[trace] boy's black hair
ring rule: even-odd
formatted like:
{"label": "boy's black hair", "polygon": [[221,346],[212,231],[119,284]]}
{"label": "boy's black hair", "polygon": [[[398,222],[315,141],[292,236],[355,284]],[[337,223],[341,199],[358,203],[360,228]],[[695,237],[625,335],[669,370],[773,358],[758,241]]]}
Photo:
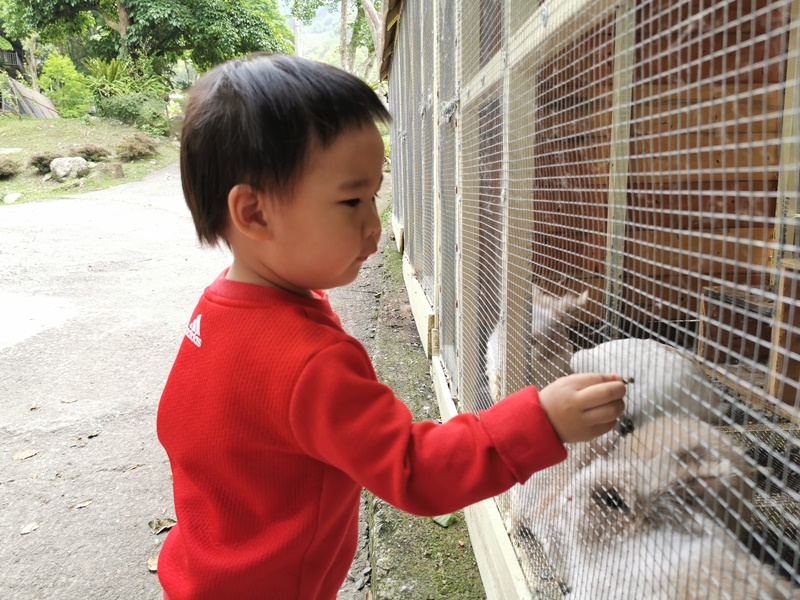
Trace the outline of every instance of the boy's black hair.
{"label": "boy's black hair", "polygon": [[342,131],[377,121],[389,123],[391,116],[374,91],[362,80],[335,67],[287,55],[255,54],[247,58],[230,61],[211,69],[193,87],[186,107],[181,139],[180,166],[184,196],[192,215],[199,240],[213,247],[222,239],[227,220],[229,191],[237,184],[248,184],[279,199],[288,199],[293,186],[304,171],[311,146],[328,147]]}

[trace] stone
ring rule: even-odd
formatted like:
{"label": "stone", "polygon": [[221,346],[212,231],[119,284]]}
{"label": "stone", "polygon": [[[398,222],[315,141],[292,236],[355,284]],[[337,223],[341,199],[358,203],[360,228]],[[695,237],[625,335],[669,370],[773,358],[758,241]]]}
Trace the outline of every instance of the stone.
{"label": "stone", "polygon": [[23,198],[23,193],[9,193],[4,196],[3,201],[4,204],[12,204]]}
{"label": "stone", "polygon": [[99,173],[111,179],[121,179],[125,177],[121,163],[99,163],[97,169]]}
{"label": "stone", "polygon": [[59,182],[63,182],[67,180],[87,176],[90,170],[88,163],[83,157],[63,157],[53,159],[50,164],[50,169],[54,179]]}

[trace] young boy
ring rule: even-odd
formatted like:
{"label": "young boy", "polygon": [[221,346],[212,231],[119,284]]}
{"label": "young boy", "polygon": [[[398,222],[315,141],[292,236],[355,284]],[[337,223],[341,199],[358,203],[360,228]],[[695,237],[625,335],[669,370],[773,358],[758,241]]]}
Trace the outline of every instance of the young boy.
{"label": "young boy", "polygon": [[339,69],[289,56],[259,55],[223,64],[207,73],[195,86],[187,106],[182,136],[181,171],[184,192],[200,241],[212,245],[224,240],[232,252],[232,264],[206,289],[193,314],[164,391],[158,413],[158,434],[171,462],[177,522],[161,549],[158,573],[169,600],[335,599],[355,554],[361,486],[393,505],[420,516],[443,514],[496,495],[565,458],[564,443],[587,440],[610,430],[622,411],[625,386],[617,375],[577,375],[560,379],[540,391],[525,388],[478,415],[460,414],[445,424],[413,423],[409,410],[389,389],[378,382],[364,347],[345,333],[322,290],[352,283],[366,258],[377,251],[381,227],[373,198],[381,185],[384,149],[375,121],[388,122],[389,114],[369,86]]}

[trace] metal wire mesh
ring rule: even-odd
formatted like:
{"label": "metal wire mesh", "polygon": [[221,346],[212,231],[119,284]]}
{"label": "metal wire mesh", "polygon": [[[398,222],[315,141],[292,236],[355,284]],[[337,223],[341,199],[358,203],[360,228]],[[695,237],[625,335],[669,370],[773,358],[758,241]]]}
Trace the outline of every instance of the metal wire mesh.
{"label": "metal wire mesh", "polygon": [[456,79],[456,47],[450,42],[456,38],[456,8],[454,3],[439,3],[438,7],[438,29],[439,101],[436,115],[438,126],[438,172],[439,176],[438,197],[441,207],[439,252],[441,261],[440,296],[437,304],[439,312],[439,339],[442,362],[450,376],[452,387],[458,388],[458,356],[456,323],[457,315],[457,217],[457,196],[456,163],[457,157],[456,132],[458,101]]}
{"label": "metal wire mesh", "polygon": [[[545,597],[593,598],[790,597],[799,596],[800,438],[800,257],[798,209],[800,122],[798,47],[800,0],[498,0],[421,2],[405,1],[389,81],[395,120],[392,143],[396,217],[409,226],[436,213],[439,222],[422,236],[408,238],[407,251],[421,275],[440,327],[440,355],[461,410],[475,411],[526,385],[543,386],[568,372],[615,371],[629,379],[626,414],[617,431],[594,442],[571,447],[568,461],[541,473],[497,500],[531,589]],[[433,110],[419,110],[430,89]],[[417,20],[436,25],[436,36]]]}

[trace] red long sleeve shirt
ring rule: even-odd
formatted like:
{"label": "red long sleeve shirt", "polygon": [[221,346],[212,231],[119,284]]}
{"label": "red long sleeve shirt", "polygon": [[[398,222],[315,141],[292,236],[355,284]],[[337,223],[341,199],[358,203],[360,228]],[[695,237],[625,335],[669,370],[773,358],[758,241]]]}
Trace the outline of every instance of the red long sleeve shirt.
{"label": "red long sleeve shirt", "polygon": [[172,466],[177,525],[169,533],[159,557],[159,577],[169,600],[335,599],[356,551],[360,494],[363,486],[394,506],[417,515],[444,514],[500,493],[534,473],[565,459],[566,453],[539,404],[536,390],[528,387],[478,415],[462,414],[441,425],[430,422],[413,423],[409,409],[376,377],[364,347],[343,331],[323,292],[310,299],[279,290],[227,280],[224,273],[205,292],[197,306],[163,392],[158,413],[158,434]]}

